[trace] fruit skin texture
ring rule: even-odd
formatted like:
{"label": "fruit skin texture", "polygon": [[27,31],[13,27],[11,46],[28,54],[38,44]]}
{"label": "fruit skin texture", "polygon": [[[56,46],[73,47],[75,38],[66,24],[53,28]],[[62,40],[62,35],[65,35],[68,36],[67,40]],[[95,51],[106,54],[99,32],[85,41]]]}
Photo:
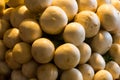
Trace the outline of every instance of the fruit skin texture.
{"label": "fruit skin texture", "polygon": [[35,40],[32,45],[32,55],[35,61],[37,61],[39,63],[46,63],[50,62],[53,58],[55,49],[54,45],[49,39],[45,38],[40,38],[36,40]]}
{"label": "fruit skin texture", "polygon": [[48,63],[46,64],[40,65],[37,70],[37,76],[38,80],[56,80],[58,76],[58,72],[57,68],[54,64],[50,63]]}
{"label": "fruit skin texture", "polygon": [[13,27],[14,27],[18,28],[20,24],[24,19],[33,18],[34,19],[35,18],[35,14],[33,14],[29,11],[25,5],[20,5],[22,6],[19,6],[13,9],[10,15],[10,21]]}
{"label": "fruit skin texture", "polygon": [[118,34],[114,34],[112,35],[113,41],[113,45],[115,43],[120,44],[120,33],[116,33]]}
{"label": "fruit skin texture", "polygon": [[83,78],[83,80],[93,80],[95,72],[94,71],[94,70],[91,65],[87,64],[83,64],[78,66],[78,71],[79,69],[82,74]]}
{"label": "fruit skin texture", "polygon": [[74,68],[71,69],[63,71],[63,73],[61,75],[60,80],[83,80],[83,77],[81,73],[78,69]]}
{"label": "fruit skin texture", "polygon": [[7,62],[1,61],[0,62],[0,75],[6,75],[10,74],[10,69],[6,63]]}
{"label": "fruit skin texture", "polygon": [[4,60],[5,59],[5,55],[7,48],[4,43],[3,40],[0,40],[0,60]]}
{"label": "fruit skin texture", "polygon": [[5,32],[3,37],[3,41],[8,48],[13,48],[15,44],[16,44],[21,41],[20,36],[20,34],[19,29],[15,28],[10,28],[12,29],[9,29]]}
{"label": "fruit skin texture", "polygon": [[24,4],[24,0],[9,0],[5,3],[10,7],[16,7]]}
{"label": "fruit skin texture", "polygon": [[80,24],[76,22],[71,22],[73,23],[70,23],[67,25],[66,26],[63,33],[63,38],[65,42],[73,43],[74,45],[79,46],[85,39],[85,32],[84,27]]}
{"label": "fruit skin texture", "polygon": [[42,36],[42,31],[39,24],[38,24],[36,20],[32,19],[26,19],[22,21],[19,26],[20,36],[21,39],[26,42],[31,43]]}
{"label": "fruit skin texture", "polygon": [[70,69],[78,65],[76,64],[79,64],[80,58],[80,52],[76,46],[70,43],[66,43],[61,45],[56,49],[54,57],[54,61],[55,63],[60,69],[67,70],[65,69]]}
{"label": "fruit skin texture", "polygon": [[116,33],[120,32],[120,22],[119,24],[120,20],[120,15],[117,9],[111,4],[104,4],[100,6],[97,10],[97,14],[100,19],[101,24],[104,29],[108,31],[112,31],[112,33]]}
{"label": "fruit skin texture", "polygon": [[95,12],[97,8],[97,1],[95,0],[77,0],[79,12],[81,11],[88,10]]}
{"label": "fruit skin texture", "polygon": [[31,12],[38,13],[42,12],[48,7],[52,4],[52,0],[24,0],[25,4],[25,5]]}
{"label": "fruit skin texture", "polygon": [[24,75],[28,78],[35,78],[37,74],[36,75],[37,71],[38,65],[35,61],[32,60],[30,61],[29,62],[22,65],[22,71],[23,75]]}
{"label": "fruit skin texture", "polygon": [[118,64],[114,61],[111,61],[107,63],[105,69],[111,73],[113,77],[113,79],[118,79],[120,74],[120,68]]}
{"label": "fruit skin texture", "polygon": [[77,13],[78,11],[78,6],[76,0],[53,0],[52,4],[53,6],[57,6],[63,9],[66,13],[69,21],[71,21]]}
{"label": "fruit skin texture", "polygon": [[0,0],[0,18],[3,14],[3,12],[5,8],[5,1],[4,0]]}
{"label": "fruit skin texture", "polygon": [[43,31],[49,34],[56,35],[54,34],[59,34],[65,27],[67,25],[68,19],[66,13],[59,7],[55,6],[51,6],[46,9],[45,10],[42,14],[40,18],[39,22]]}
{"label": "fruit skin texture", "polygon": [[32,57],[31,52],[31,47],[28,43],[22,42],[17,43],[15,46],[14,46],[12,51],[14,60],[19,63],[22,64],[26,63],[30,61]]}
{"label": "fruit skin texture", "polygon": [[7,52],[6,50],[5,56],[5,60],[9,68],[10,67],[12,69],[20,69],[21,68],[21,64],[18,63],[14,60],[12,50],[10,48]]}
{"label": "fruit skin texture", "polygon": [[78,46],[77,46],[80,52],[81,56],[79,64],[84,64],[85,63],[90,59],[92,50],[91,51],[91,47],[86,43],[84,42],[82,43]]}
{"label": "fruit skin texture", "polygon": [[111,4],[119,11],[120,11],[120,0],[111,0]]}
{"label": "fruit skin texture", "polygon": [[108,31],[102,30],[100,30],[96,36],[94,36],[91,42],[91,44],[90,44],[93,51],[98,53],[102,55],[106,53],[110,48],[112,44],[113,40],[111,35]]}
{"label": "fruit skin texture", "polygon": [[98,53],[93,53],[90,58],[89,60],[89,64],[93,67],[94,71],[96,71],[104,69],[106,64],[105,65],[105,61],[102,56]]}
{"label": "fruit skin texture", "polygon": [[111,0],[97,0],[98,6],[98,7],[102,5],[103,4],[110,4],[111,2]]}
{"label": "fruit skin texture", "polygon": [[96,73],[94,77],[94,80],[113,80],[113,78],[111,74],[109,74],[111,73],[106,70],[100,70],[97,72]]}
{"label": "fruit skin texture", "polygon": [[77,14],[76,15],[74,19],[74,21],[80,23],[82,26],[83,24],[83,26],[85,30],[85,36],[86,38],[90,38],[96,35],[100,29],[100,22],[99,18],[94,12],[86,10],[87,11],[82,11]]}
{"label": "fruit skin texture", "polygon": [[115,43],[113,44],[112,44],[111,48],[109,50],[110,55],[113,57],[114,61],[118,63],[120,66],[120,44]]}
{"label": "fruit skin texture", "polygon": [[10,21],[10,15],[12,11],[14,8],[10,7],[11,8],[6,8],[4,11],[2,18],[3,19],[7,21]]}
{"label": "fruit skin texture", "polygon": [[10,25],[8,21],[4,19],[0,19],[0,39],[2,39],[4,34],[10,27]]}
{"label": "fruit skin texture", "polygon": [[20,70],[13,70],[11,73],[11,79],[14,80],[28,80],[22,73]]}

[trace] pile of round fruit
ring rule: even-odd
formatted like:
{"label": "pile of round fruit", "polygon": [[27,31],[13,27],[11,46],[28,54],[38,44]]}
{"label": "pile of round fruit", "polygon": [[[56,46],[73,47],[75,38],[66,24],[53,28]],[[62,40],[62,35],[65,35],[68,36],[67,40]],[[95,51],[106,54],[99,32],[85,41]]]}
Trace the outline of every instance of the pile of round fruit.
{"label": "pile of round fruit", "polygon": [[0,0],[0,80],[120,80],[120,0]]}

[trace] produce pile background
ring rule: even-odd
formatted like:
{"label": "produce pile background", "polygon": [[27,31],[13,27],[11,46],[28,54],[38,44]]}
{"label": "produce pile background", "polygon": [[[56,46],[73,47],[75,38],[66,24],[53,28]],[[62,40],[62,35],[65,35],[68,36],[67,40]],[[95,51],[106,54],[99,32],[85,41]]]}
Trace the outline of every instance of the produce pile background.
{"label": "produce pile background", "polygon": [[120,0],[0,0],[0,80],[120,80]]}

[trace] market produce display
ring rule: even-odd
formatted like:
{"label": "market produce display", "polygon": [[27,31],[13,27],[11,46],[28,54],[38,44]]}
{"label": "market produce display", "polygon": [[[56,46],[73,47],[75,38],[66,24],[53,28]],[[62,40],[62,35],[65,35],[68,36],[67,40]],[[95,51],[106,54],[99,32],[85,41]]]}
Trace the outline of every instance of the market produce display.
{"label": "market produce display", "polygon": [[120,80],[120,0],[0,0],[0,80]]}

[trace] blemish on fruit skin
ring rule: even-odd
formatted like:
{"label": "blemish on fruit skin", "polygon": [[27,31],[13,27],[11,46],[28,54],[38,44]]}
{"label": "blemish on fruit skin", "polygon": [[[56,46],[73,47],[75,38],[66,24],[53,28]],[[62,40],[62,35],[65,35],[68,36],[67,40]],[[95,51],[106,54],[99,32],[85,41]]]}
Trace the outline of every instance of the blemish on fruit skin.
{"label": "blemish on fruit skin", "polygon": [[70,59],[68,58],[67,57],[66,62],[70,62]]}
{"label": "blemish on fruit skin", "polygon": [[54,17],[50,18],[54,21],[56,21],[56,18]]}

